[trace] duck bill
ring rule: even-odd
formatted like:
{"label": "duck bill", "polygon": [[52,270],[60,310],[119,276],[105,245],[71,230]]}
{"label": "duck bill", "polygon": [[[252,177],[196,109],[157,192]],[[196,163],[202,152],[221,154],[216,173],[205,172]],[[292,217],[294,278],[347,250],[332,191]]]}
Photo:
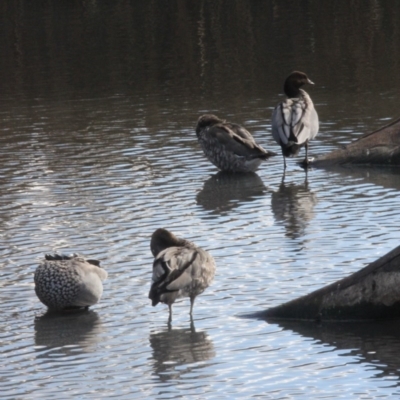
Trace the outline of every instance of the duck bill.
{"label": "duck bill", "polygon": [[307,83],[312,84],[310,85],[314,85],[314,81],[313,83],[311,80],[307,78]]}

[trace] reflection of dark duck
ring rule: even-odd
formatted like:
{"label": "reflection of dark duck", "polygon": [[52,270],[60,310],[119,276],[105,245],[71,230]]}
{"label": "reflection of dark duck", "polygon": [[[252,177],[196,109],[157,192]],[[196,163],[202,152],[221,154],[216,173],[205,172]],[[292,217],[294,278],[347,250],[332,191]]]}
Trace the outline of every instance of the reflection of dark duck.
{"label": "reflection of dark duck", "polygon": [[285,226],[287,236],[293,238],[301,236],[308,223],[314,218],[314,208],[317,203],[317,197],[315,193],[311,192],[306,181],[302,184],[291,183],[287,184],[282,180],[278,191],[272,193],[271,198],[271,207],[276,221],[281,223]]}
{"label": "reflection of dark duck", "polygon": [[104,269],[100,267],[100,262],[96,260],[85,259],[84,257],[75,254],[71,256],[59,255],[46,255],[44,260],[37,268],[34,275],[35,287],[35,291],[40,301],[50,309],[56,311],[86,308],[97,303],[100,299],[103,291],[102,281],[107,278],[107,273]]}
{"label": "reflection of dark duck", "polygon": [[45,346],[48,348],[56,348],[58,352],[60,349],[65,347],[65,352],[69,351],[67,346],[81,344],[88,348],[91,346],[92,342],[96,343],[98,339],[96,334],[101,330],[101,325],[99,317],[97,313],[91,310],[79,313],[55,314],[57,313],[48,312],[40,317],[36,317],[34,321],[35,337],[35,346]]}
{"label": "reflection of dark duck", "polygon": [[207,210],[211,210],[218,213],[231,210],[242,203],[252,201],[258,196],[262,196],[265,192],[266,188],[261,178],[256,173],[234,174],[221,171],[210,177],[204,184],[203,188],[198,194],[196,199],[198,204]]}
{"label": "reflection of dark duck", "polygon": [[[213,344],[206,332],[196,332],[193,325],[190,329],[170,329],[160,332],[151,334],[149,339],[153,352],[153,356],[154,362],[153,367],[156,374],[164,381],[178,378],[181,374],[186,373],[196,368],[201,368],[198,363],[211,359],[215,357],[215,353]],[[187,365],[187,370],[176,367]]]}
{"label": "reflection of dark duck", "polygon": [[284,85],[284,89],[287,99],[278,104],[274,110],[272,118],[272,134],[274,139],[281,147],[282,153],[284,157],[284,166],[286,169],[286,161],[285,157],[292,157],[297,155],[303,145],[306,150],[306,154],[304,162],[307,166],[309,162],[308,155],[308,145],[309,141],[315,138],[319,129],[319,119],[310,96],[304,90],[300,89],[304,84],[314,84],[303,72],[293,71],[286,80]]}
{"label": "reflection of dark duck", "polygon": [[227,122],[211,114],[205,114],[198,119],[196,130],[198,140],[207,158],[217,167],[222,171],[233,172],[255,172],[261,163],[261,162],[276,154],[266,150],[256,143],[252,135],[244,128],[237,124]]}
{"label": "reflection of dark duck", "polygon": [[155,258],[153,264],[152,285],[149,294],[153,306],[157,305],[159,302],[167,304],[169,308],[169,318],[172,319],[172,305],[177,298],[186,297],[190,297],[190,315],[192,315],[193,307],[195,298],[205,290],[209,286],[213,279],[215,274],[215,263],[213,258],[209,253],[190,242],[184,239],[179,238],[167,230],[159,228],[155,231],[152,236],[150,245],[152,253]]}

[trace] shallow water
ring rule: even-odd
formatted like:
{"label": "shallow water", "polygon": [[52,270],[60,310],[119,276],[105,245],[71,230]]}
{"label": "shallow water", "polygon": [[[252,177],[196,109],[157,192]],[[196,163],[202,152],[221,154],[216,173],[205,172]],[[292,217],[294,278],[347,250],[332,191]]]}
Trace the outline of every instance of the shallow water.
{"label": "shallow water", "polygon": [[[187,3],[181,0],[158,7],[155,3],[119,2],[114,5],[80,1],[67,6],[43,4],[33,11],[26,2],[5,1],[0,27],[3,36],[1,72],[0,181],[0,251],[1,351],[6,362],[0,367],[0,385],[3,398],[196,398],[351,399],[392,398],[399,394],[398,323],[370,324],[341,324],[267,323],[244,316],[295,298],[358,270],[398,245],[400,175],[396,169],[353,168],[327,171],[312,169],[307,174],[291,158],[284,182],[281,156],[270,159],[256,174],[235,178],[219,173],[204,157],[193,132],[198,116],[206,110],[246,125],[263,147],[278,151],[270,135],[270,113],[281,96],[283,78],[294,68],[306,70],[316,85],[309,90],[321,118],[321,133],[309,148],[312,155],[325,153],[397,118],[400,81],[397,72],[400,60],[397,24],[400,8],[386,2],[353,2],[340,8],[331,2],[235,2],[235,8],[225,1]],[[157,227],[165,227],[209,250],[217,262],[215,282],[196,300],[193,326],[188,318],[189,300],[176,303],[172,327],[167,326],[168,311],[162,304],[153,309],[147,296],[150,285],[152,259],[149,247],[150,236]],[[79,252],[100,260],[109,274],[101,302],[85,314],[49,317],[34,293],[33,272],[44,253],[55,252]],[[289,30],[286,19],[300,14],[299,25]]]}

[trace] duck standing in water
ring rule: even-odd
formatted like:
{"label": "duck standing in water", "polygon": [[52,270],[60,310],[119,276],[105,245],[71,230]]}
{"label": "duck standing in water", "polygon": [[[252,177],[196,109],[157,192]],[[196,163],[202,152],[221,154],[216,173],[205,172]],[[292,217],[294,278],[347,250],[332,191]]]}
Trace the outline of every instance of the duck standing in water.
{"label": "duck standing in water", "polygon": [[196,134],[199,142],[207,158],[218,168],[223,171],[230,172],[254,172],[263,161],[277,154],[266,150],[256,143],[252,135],[244,128],[237,124],[227,122],[212,114],[204,114],[198,120],[196,130]]}
{"label": "duck standing in water", "polygon": [[302,147],[305,146],[306,154],[304,162],[306,166],[309,164],[308,153],[308,145],[309,141],[315,138],[319,129],[319,122],[317,113],[310,97],[304,90],[300,89],[304,84],[315,84],[302,72],[294,71],[289,75],[284,84],[284,89],[287,99],[278,104],[273,112],[272,119],[272,133],[275,140],[281,147],[284,160],[284,167],[286,170],[286,161],[285,157],[292,157],[297,155]]}
{"label": "duck standing in water", "polygon": [[102,282],[106,279],[108,274],[104,269],[100,267],[100,262],[97,260],[86,259],[82,256],[75,254],[71,256],[59,255],[46,255],[44,260],[37,268],[34,275],[35,289],[36,294],[40,301],[50,309],[55,311],[70,310],[86,308],[97,303],[100,299],[103,292],[103,287]]}
{"label": "duck standing in water", "polygon": [[210,284],[214,277],[216,268],[214,259],[209,253],[190,242],[184,239],[179,238],[167,230],[159,228],[155,231],[152,236],[150,245],[151,251],[155,259],[153,263],[152,283],[149,295],[153,306],[156,306],[159,302],[167,304],[169,308],[169,323],[172,319],[172,305],[177,298],[186,297],[190,297],[190,316],[192,316],[194,302],[195,298],[205,290]]}

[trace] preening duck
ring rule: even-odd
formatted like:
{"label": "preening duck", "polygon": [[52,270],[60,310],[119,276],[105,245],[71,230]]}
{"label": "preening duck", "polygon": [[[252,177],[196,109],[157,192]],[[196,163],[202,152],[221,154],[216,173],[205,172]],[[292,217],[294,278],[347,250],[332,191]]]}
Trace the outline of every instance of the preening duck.
{"label": "preening duck", "polygon": [[192,316],[194,302],[195,298],[205,290],[209,286],[213,279],[215,274],[215,263],[213,257],[206,251],[198,247],[193,243],[177,237],[167,230],[159,228],[155,231],[152,236],[150,245],[151,251],[154,257],[151,290],[150,288],[149,297],[152,301],[152,305],[156,306],[159,302],[167,304],[169,308],[169,320],[172,320],[172,305],[177,298],[186,297],[190,297],[190,315]]}
{"label": "preening duck", "polygon": [[256,143],[252,135],[242,126],[234,123],[230,123],[223,120],[212,114],[204,114],[198,120],[196,130],[196,134],[199,142],[207,158],[218,168],[223,171],[230,172],[255,172],[262,162],[272,156],[277,154],[266,150]]}
{"label": "preening duck", "polygon": [[310,97],[304,90],[300,89],[304,84],[314,84],[304,72],[294,71],[286,79],[284,85],[284,89],[287,99],[278,104],[273,112],[272,119],[272,133],[275,140],[281,147],[284,158],[284,166],[286,169],[286,161],[285,157],[292,157],[297,155],[303,145],[306,150],[306,154],[304,164],[309,165],[308,152],[309,141],[315,138],[319,129],[319,122],[317,113]]}
{"label": "preening duck", "polygon": [[34,275],[35,289],[36,294],[40,301],[51,310],[66,310],[82,308],[86,308],[97,303],[100,299],[103,292],[103,287],[102,283],[107,277],[107,272],[101,267],[99,260],[86,259],[82,256],[75,254],[71,256],[61,255],[45,255],[45,259],[37,268]]}

